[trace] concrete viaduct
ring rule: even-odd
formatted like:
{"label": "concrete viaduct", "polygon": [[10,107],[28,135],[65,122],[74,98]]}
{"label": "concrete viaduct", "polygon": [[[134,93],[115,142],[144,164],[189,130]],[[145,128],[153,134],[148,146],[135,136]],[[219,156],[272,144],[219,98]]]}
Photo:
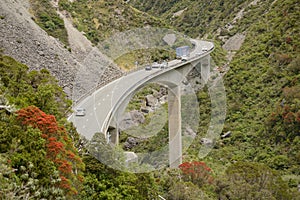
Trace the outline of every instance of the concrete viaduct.
{"label": "concrete viaduct", "polygon": [[210,73],[210,53],[213,51],[214,47],[213,43],[205,41],[193,40],[195,47],[188,60],[184,62],[179,60],[170,61],[168,64],[168,68],[162,69],[153,69],[148,71],[143,69],[128,74],[98,89],[84,99],[73,108],[75,110],[78,108],[83,108],[87,111],[85,116],[75,116],[75,114],[69,117],[69,120],[73,122],[80,134],[90,140],[96,132],[100,132],[104,134],[106,138],[110,135],[109,143],[118,144],[119,140],[119,133],[118,126],[120,113],[123,113],[133,94],[147,84],[152,83],[157,83],[167,87],[168,89],[168,111],[169,141],[169,166],[172,168],[177,168],[182,162],[181,106],[181,89],[186,83],[186,76],[195,66],[201,74],[201,78],[205,83],[209,79]]}

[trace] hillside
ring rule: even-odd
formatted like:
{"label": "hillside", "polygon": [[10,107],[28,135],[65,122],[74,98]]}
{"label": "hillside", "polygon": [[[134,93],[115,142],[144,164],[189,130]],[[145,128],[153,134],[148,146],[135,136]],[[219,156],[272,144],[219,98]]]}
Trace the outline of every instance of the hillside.
{"label": "hillside", "polygon": [[86,36],[92,43],[97,44],[107,38],[116,33],[136,28],[141,28],[147,26],[158,27],[166,26],[162,21],[144,12],[142,12],[132,7],[121,0],[111,1],[91,1],[87,0],[79,1],[75,1],[71,2],[67,0],[59,0],[59,8],[62,10],[66,10],[71,16],[73,22],[75,26],[79,31],[83,31]]}
{"label": "hillside", "polygon": [[[300,128],[299,114],[300,110],[299,97],[300,87],[299,66],[299,39],[298,35],[300,27],[299,20],[299,3],[293,0],[284,1],[225,1],[217,6],[217,1],[211,1],[205,4],[200,4],[193,1],[170,1],[169,9],[163,11],[159,9],[166,2],[130,1],[136,7],[167,20],[175,27],[193,36],[207,37],[212,38],[224,45],[223,48],[230,50],[226,53],[234,53],[231,62],[227,66],[229,70],[224,77],[227,96],[227,117],[223,132],[230,132],[232,137],[224,139],[219,139],[216,143],[215,149],[204,160],[215,168],[217,174],[223,174],[231,163],[240,162],[249,162],[262,163],[276,170],[281,174],[283,179],[288,181],[291,188],[296,191],[300,180],[299,163],[299,140]],[[199,102],[206,102],[205,106],[199,106],[205,116],[209,117],[209,98],[205,91],[199,93]],[[197,156],[201,141],[199,136],[189,150],[189,157]],[[208,119],[199,124],[199,135],[204,135],[207,129]],[[240,48],[234,47],[236,41],[233,36],[238,39],[239,34],[244,36],[245,38]],[[154,141],[151,146],[155,145],[158,141]],[[182,11],[174,16],[175,12]],[[199,24],[194,27],[190,24]]]}
{"label": "hillside", "polygon": [[[52,1],[44,0],[16,1],[5,0],[0,9],[0,173],[0,199],[125,199],[158,199],[159,195],[167,199],[218,200],[241,199],[261,199],[298,200],[300,196],[300,96],[300,3],[296,0],[246,0],[242,1],[224,0],[197,1],[193,0],[181,0],[151,1],[142,0],[120,1],[96,0]],[[116,148],[116,152],[107,151],[106,140],[102,134],[95,134],[93,141],[89,142],[80,137],[73,125],[65,120],[72,104],[70,97],[78,97],[97,84],[122,74],[115,64],[103,70],[98,61],[103,55],[96,45],[114,34],[127,30],[149,26],[171,28],[193,37],[206,38],[215,42],[216,48],[213,57],[224,81],[226,92],[226,118],[222,135],[229,134],[213,141],[213,148],[205,158],[198,158],[199,149],[204,145],[203,136],[208,131],[211,112],[210,87],[204,87],[197,95],[201,115],[197,135],[192,144],[183,156],[184,163],[177,169],[164,168],[150,173],[133,174],[112,169],[100,162],[89,154],[94,149],[98,157],[111,158],[111,154],[119,154],[123,144]],[[168,141],[166,125],[159,134],[149,139],[138,141],[130,149],[139,152],[155,151]],[[138,109],[144,103],[146,94],[158,95],[166,90],[154,84],[136,93],[128,109]],[[122,63],[124,58],[132,62],[143,52],[134,51],[117,61]],[[163,52],[153,52],[155,59],[170,56]],[[121,142],[128,142],[128,135],[121,135]],[[149,121],[150,117],[160,113],[147,115],[145,121]]]}
{"label": "hillside", "polygon": [[[179,31],[184,32],[192,37],[202,37],[206,34],[212,33],[219,29],[224,27],[233,19],[238,16],[239,11],[247,6],[251,2],[250,0],[240,1],[225,0],[221,1],[217,0],[212,0],[201,3],[197,1],[189,0],[179,0],[175,1],[171,0],[165,1],[157,1],[135,0],[130,2],[131,4],[144,11],[160,17],[164,19],[171,25]],[[267,5],[266,2],[263,4]]]}

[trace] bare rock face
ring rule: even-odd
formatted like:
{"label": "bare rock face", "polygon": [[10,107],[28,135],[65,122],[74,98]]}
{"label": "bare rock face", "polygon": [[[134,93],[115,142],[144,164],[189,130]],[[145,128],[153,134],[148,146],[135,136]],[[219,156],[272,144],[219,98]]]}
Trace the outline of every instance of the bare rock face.
{"label": "bare rock face", "polygon": [[228,51],[235,51],[239,50],[243,43],[245,39],[245,35],[241,34],[237,33],[239,34],[237,34],[228,39],[223,46],[224,49]]}
{"label": "bare rock face", "polygon": [[133,126],[136,126],[142,123],[144,123],[145,119],[144,115],[139,111],[135,110],[129,112],[124,114],[123,119],[122,118],[120,125],[119,123],[119,127],[121,130],[125,130],[128,129]]}
{"label": "bare rock face", "polygon": [[176,39],[176,35],[174,34],[168,34],[164,36],[163,40],[170,46],[171,46],[175,43]]}

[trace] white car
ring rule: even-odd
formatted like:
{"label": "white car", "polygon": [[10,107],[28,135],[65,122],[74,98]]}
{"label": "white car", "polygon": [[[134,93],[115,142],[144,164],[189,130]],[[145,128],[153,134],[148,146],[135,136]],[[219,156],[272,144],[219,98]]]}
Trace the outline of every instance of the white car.
{"label": "white car", "polygon": [[147,71],[148,71],[152,69],[152,66],[148,65],[145,67],[146,72]]}
{"label": "white car", "polygon": [[182,59],[180,60],[184,62],[188,60],[188,56],[183,56],[180,58]]}
{"label": "white car", "polygon": [[83,108],[77,108],[75,112],[75,115],[78,116],[85,116],[86,112],[87,111]]}
{"label": "white car", "polygon": [[159,63],[155,62],[152,64],[152,68],[160,68],[161,65]]}
{"label": "white car", "polygon": [[204,52],[208,51],[208,48],[207,47],[203,47],[202,50]]}

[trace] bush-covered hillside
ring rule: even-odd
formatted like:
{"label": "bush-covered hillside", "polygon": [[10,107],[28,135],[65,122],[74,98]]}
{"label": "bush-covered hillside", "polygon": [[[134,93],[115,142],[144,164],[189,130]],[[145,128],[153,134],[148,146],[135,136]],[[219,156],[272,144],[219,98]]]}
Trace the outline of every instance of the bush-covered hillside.
{"label": "bush-covered hillside", "polygon": [[124,31],[129,30],[133,28],[138,28],[148,26],[166,26],[158,19],[146,13],[140,11],[128,5],[123,1],[119,0],[113,1],[94,1],[84,0],[71,2],[67,0],[60,0],[59,5],[60,9],[68,11],[72,17],[73,22],[77,29],[84,32],[87,38],[96,44],[110,36],[115,33]]}
{"label": "bush-covered hillside", "polygon": [[[221,0],[223,1],[215,0],[204,1],[186,0],[179,0],[157,1],[135,0],[131,1],[132,5],[142,10],[164,19],[171,25],[179,31],[184,32],[192,37],[202,37],[206,34],[213,32],[220,28],[224,27],[227,23],[234,19],[234,18],[240,10],[251,2],[250,0],[232,1],[234,0]],[[267,5],[267,1],[262,4]]]}
{"label": "bush-covered hillside", "polygon": [[16,61],[13,58],[0,54],[0,106],[1,104],[0,114],[1,118],[0,123],[0,162],[1,168],[0,181],[1,185],[0,194],[0,199],[21,199],[31,197],[37,198],[58,199],[69,197],[79,192],[82,184],[83,178],[82,176],[83,164],[73,143],[72,136],[64,126],[66,124],[65,115],[71,105],[70,101],[66,99],[66,95],[58,85],[56,80],[51,76],[47,70],[35,71],[28,71],[28,67]]}
{"label": "bush-covered hillside", "polygon": [[259,21],[251,25],[247,31],[247,36],[244,44],[230,65],[231,67],[225,78],[228,102],[228,115],[226,123],[226,130],[230,130],[234,133],[233,138],[225,142],[237,150],[231,152],[244,152],[242,157],[237,157],[237,160],[251,160],[267,164],[273,168],[289,174],[300,175],[299,156],[299,148],[300,126],[299,116],[300,112],[300,79],[299,50],[300,40],[297,34],[300,30],[300,25],[298,20],[300,7],[295,0],[287,0],[274,3],[262,16]]}
{"label": "bush-covered hillside", "polygon": [[[249,187],[248,194],[242,197],[243,189],[231,188],[230,184],[218,179],[229,175],[229,166],[235,166],[237,162],[253,162],[249,165],[264,165],[276,170],[276,174],[286,181],[291,191],[295,192],[291,199],[299,198],[298,186],[300,182],[299,161],[300,115],[300,86],[299,39],[298,34],[300,30],[299,18],[300,5],[294,0],[286,0],[284,1],[257,1],[253,4],[248,4],[252,1],[218,1],[218,6],[216,6],[217,1],[212,1],[203,5],[195,1],[184,1],[176,2],[166,13],[155,13],[155,7],[164,4],[157,1],[150,6],[146,1],[132,1],[141,3],[135,5],[141,6],[146,11],[164,17],[168,15],[166,19],[170,19],[172,25],[193,36],[209,34],[213,37],[217,29],[221,28],[219,35],[230,37],[236,33],[245,33],[246,40],[229,65],[229,70],[224,77],[227,97],[227,117],[223,132],[231,131],[231,137],[218,140],[212,152],[204,159],[218,175],[216,183],[217,187],[215,191],[224,199],[230,198],[237,199],[260,199],[286,199],[282,197],[265,196],[257,190],[256,197],[251,196],[251,191],[255,192],[254,188]],[[208,117],[207,121],[201,121],[198,135],[205,135],[209,121],[209,108],[201,105],[199,110]],[[197,158],[201,137],[197,137],[189,150],[189,156]],[[230,29],[224,28],[236,15],[244,7],[244,16],[237,20]],[[203,91],[198,94],[200,102],[205,102],[209,106],[209,96]],[[168,14],[187,8],[180,16],[171,18]],[[254,175],[258,178],[264,176],[261,172]],[[199,12],[199,6],[203,6],[203,12]],[[202,21],[206,26],[198,25]],[[239,190],[240,194],[234,192],[235,189]],[[244,182],[242,187],[248,187]],[[222,186],[224,190],[220,192]]]}

